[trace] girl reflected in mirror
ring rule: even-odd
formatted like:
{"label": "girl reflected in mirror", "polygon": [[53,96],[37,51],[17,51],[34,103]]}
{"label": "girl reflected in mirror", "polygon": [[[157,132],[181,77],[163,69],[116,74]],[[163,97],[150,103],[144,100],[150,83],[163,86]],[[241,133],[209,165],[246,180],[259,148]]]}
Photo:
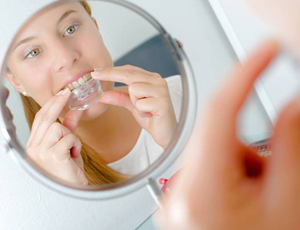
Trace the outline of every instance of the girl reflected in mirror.
{"label": "girl reflected in mirror", "polygon": [[[180,76],[171,77],[166,80],[159,75],[134,66],[128,66],[114,67],[112,58],[104,43],[97,21],[93,18],[91,9],[86,1],[58,3],[37,14],[18,33],[14,41],[9,55],[8,64],[7,79],[20,94],[27,119],[31,132],[26,148],[27,156],[50,174],[67,182],[77,184],[90,184],[95,185],[111,183],[126,179],[129,175],[135,175],[144,170],[159,157],[170,142],[177,126],[178,111],[180,111],[182,93],[180,82]],[[92,78],[100,80],[103,96],[99,102],[86,110],[69,110],[67,103],[71,94],[72,84],[78,84],[85,74],[91,74]],[[125,83],[126,87],[114,87],[114,82]]]}

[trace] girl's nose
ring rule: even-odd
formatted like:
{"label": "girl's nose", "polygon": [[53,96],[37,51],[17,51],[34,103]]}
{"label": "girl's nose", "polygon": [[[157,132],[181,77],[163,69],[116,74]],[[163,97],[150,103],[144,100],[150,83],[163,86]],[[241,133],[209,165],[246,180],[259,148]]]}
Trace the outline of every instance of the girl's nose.
{"label": "girl's nose", "polygon": [[72,67],[79,59],[79,53],[72,47],[68,44],[62,43],[63,42],[59,42],[55,44],[55,49],[54,47],[53,52],[54,70],[56,72],[60,72]]}

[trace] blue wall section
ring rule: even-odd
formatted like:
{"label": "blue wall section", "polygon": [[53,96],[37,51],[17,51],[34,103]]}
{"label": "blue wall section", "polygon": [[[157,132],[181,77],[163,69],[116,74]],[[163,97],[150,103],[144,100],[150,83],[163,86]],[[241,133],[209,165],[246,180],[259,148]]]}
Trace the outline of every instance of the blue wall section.
{"label": "blue wall section", "polygon": [[[128,64],[140,67],[148,71],[159,73],[163,78],[179,74],[177,67],[172,55],[160,34],[154,37],[153,37],[129,52],[115,62],[115,66],[120,66]],[[116,83],[116,87],[124,84]]]}

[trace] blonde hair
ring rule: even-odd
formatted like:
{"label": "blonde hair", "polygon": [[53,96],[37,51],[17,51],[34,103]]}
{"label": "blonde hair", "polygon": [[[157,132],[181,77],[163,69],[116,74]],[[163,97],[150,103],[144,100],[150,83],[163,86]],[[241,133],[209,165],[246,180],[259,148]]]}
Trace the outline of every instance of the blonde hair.
{"label": "blonde hair", "polygon": [[81,1],[80,3],[81,3],[90,16],[92,16],[92,13],[90,5],[85,1]]}
{"label": "blonde hair", "polygon": [[[86,176],[88,180],[90,185],[96,185],[112,183],[123,180],[127,177],[126,176],[116,171],[109,167],[93,149],[87,145],[81,140],[82,145],[81,154],[84,164],[84,171]],[[24,109],[27,121],[31,130],[36,113],[41,109],[41,108],[35,100],[30,97],[27,97],[20,93],[20,95]],[[80,2],[89,14],[90,16],[92,15],[90,6],[85,0]],[[59,119],[56,121],[60,123]],[[81,138],[77,136],[79,139]]]}

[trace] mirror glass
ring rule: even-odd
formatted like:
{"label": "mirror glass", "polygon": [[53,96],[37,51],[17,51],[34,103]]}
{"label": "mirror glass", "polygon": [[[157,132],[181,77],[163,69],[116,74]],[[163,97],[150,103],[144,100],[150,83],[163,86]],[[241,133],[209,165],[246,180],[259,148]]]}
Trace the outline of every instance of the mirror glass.
{"label": "mirror glass", "polygon": [[36,14],[24,24],[12,42],[6,61],[5,79],[4,80],[7,116],[12,119],[15,129],[13,134],[24,149],[26,160],[45,175],[58,181],[74,185],[98,185],[114,183],[139,174],[148,168],[163,154],[170,143],[179,124],[183,101],[182,78],[176,60],[160,32],[147,20],[133,11],[121,5],[103,1],[91,1],[87,2],[59,2],[45,8]]}

